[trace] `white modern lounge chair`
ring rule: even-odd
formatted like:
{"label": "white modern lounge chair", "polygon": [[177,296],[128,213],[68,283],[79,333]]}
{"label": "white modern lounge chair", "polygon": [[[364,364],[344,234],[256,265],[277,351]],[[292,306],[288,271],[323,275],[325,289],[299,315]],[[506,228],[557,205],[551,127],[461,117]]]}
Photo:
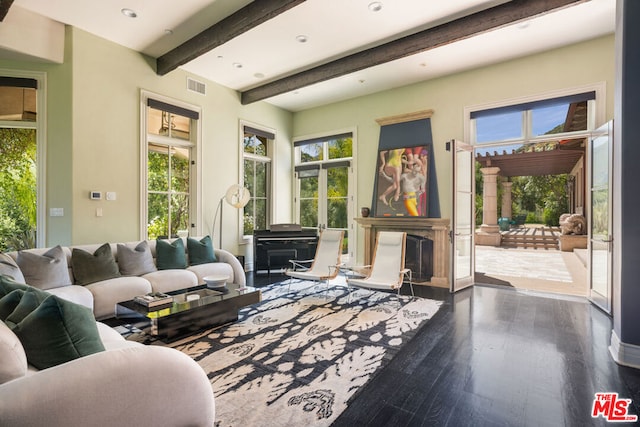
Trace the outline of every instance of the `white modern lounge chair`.
{"label": "white modern lounge chair", "polygon": [[350,293],[352,287],[358,287],[370,289],[387,290],[396,290],[399,295],[404,278],[408,278],[412,296],[414,295],[411,270],[404,268],[406,232],[394,232],[382,231],[377,233],[377,239],[371,266],[368,276],[361,278],[351,278],[347,279],[348,288]]}
{"label": "white modern lounge chair", "polygon": [[289,289],[290,287],[292,278],[322,282],[326,282],[328,290],[328,281],[336,277],[338,273],[338,266],[341,262],[342,246],[344,231],[325,229],[320,234],[315,256],[313,260],[290,260],[293,268],[285,270],[285,274],[289,277]]}

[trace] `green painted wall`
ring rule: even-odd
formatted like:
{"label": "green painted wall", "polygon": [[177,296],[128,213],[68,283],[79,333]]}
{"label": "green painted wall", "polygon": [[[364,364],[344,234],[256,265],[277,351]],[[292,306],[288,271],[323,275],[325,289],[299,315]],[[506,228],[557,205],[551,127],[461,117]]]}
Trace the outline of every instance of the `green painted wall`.
{"label": "green painted wall", "polygon": [[[239,182],[239,121],[244,120],[276,130],[276,174],[277,196],[274,222],[291,222],[291,145],[292,114],[263,102],[242,107],[237,92],[207,81],[207,96],[186,91],[187,72],[178,69],[163,77],[155,75],[155,61],[138,53],[75,28],[67,27],[65,61],[63,65],[41,64],[28,62],[0,61],[0,68],[46,71],[48,80],[47,173],[47,207],[64,207],[65,216],[60,218],[47,217],[47,246],[58,244],[79,244],[138,240],[140,232],[140,91],[145,90],[202,107],[202,199],[203,231],[205,235],[218,202],[230,185]],[[230,230],[239,230],[238,212],[226,205],[224,220],[224,248],[238,252],[238,235]],[[117,192],[117,201],[91,201],[88,195],[93,190]],[[102,208],[103,217],[96,217],[96,208]]]}
{"label": "green painted wall", "polygon": [[[63,208],[65,215],[61,217],[46,217],[46,246],[50,243],[67,245],[71,243],[72,229],[72,208],[73,202],[71,190],[73,178],[72,174],[71,161],[73,155],[71,142],[72,138],[72,110],[71,99],[73,70],[70,62],[59,64],[0,60],[0,69],[46,72],[46,126],[45,197],[45,210],[48,214],[50,208]],[[65,57],[69,58],[72,54],[71,42],[68,36],[65,41]],[[71,33],[67,27],[67,34]]]}
{"label": "green painted wall", "polygon": [[[610,35],[578,44],[440,78],[300,112],[294,114],[294,136],[302,136],[351,127],[357,127],[357,185],[356,202],[358,207],[371,205],[380,128],[375,119],[429,109],[433,109],[432,126],[435,159],[442,218],[449,218],[451,205],[450,154],[445,149],[445,142],[454,139],[464,140],[464,107],[542,94],[573,87],[606,82],[606,120],[613,118],[614,72],[614,36]],[[358,238],[358,258],[362,260],[363,247],[362,238]]]}

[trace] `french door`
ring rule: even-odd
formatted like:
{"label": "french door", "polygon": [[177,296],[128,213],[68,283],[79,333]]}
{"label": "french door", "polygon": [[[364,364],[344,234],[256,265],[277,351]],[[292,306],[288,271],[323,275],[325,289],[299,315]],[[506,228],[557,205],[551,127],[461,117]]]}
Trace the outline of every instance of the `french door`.
{"label": "french door", "polygon": [[296,175],[297,188],[296,193],[296,220],[304,228],[332,229],[344,231],[343,256],[343,261],[347,262],[352,253],[349,243],[349,237],[353,227],[353,217],[352,198],[349,192],[350,183],[353,178],[349,161],[340,161],[313,165],[313,167],[307,167],[297,168]]}
{"label": "french door", "polygon": [[452,184],[453,191],[452,198],[451,253],[450,260],[451,293],[473,285],[475,268],[474,251],[474,170],[473,148],[469,145],[458,141],[452,141],[447,144],[452,156]]}
{"label": "french door", "polygon": [[589,143],[589,168],[588,172],[590,193],[589,230],[589,245],[588,245],[590,300],[606,312],[611,314],[612,302],[612,259],[613,249],[612,228],[612,157],[613,127],[611,121],[598,129],[594,134]]}

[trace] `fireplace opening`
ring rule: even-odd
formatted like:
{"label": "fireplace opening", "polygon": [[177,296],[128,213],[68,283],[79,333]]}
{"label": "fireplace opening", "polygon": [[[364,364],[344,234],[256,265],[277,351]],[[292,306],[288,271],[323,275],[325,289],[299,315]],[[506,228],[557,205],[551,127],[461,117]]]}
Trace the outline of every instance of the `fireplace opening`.
{"label": "fireplace opening", "polygon": [[405,267],[412,270],[413,281],[417,282],[430,281],[433,275],[433,241],[425,237],[411,234],[407,234],[406,242],[405,261]]}

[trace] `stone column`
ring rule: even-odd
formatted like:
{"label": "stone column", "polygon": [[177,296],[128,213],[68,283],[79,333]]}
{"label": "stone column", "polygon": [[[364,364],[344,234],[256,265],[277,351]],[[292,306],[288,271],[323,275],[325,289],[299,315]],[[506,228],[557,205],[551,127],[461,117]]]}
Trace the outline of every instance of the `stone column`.
{"label": "stone column", "polygon": [[513,183],[508,181],[503,181],[502,183],[503,191],[502,202],[501,217],[505,217],[511,219],[512,215],[512,187]]}
{"label": "stone column", "polygon": [[499,167],[480,168],[483,175],[483,222],[478,233],[476,233],[476,244],[488,246],[500,246],[501,242],[501,236],[497,222],[497,178],[500,171]]}

